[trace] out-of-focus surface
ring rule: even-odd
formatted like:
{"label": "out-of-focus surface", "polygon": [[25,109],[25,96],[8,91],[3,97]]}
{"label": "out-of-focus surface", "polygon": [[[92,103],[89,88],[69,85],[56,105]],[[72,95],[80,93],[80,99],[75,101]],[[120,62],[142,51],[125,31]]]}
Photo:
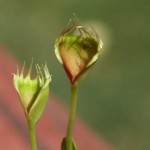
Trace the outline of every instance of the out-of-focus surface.
{"label": "out-of-focus surface", "polygon": [[96,64],[86,79],[81,83],[78,99],[78,112],[83,119],[87,122],[115,147],[119,150],[144,150],[150,148],[150,95],[149,91],[150,69],[150,46],[149,42],[150,36],[150,21],[149,17],[150,11],[150,1],[142,0],[112,0],[64,0],[58,1],[50,0],[36,1],[0,0],[0,43],[4,45],[23,62],[25,60],[29,64],[33,56],[34,58],[34,62],[43,63],[47,62],[51,72],[53,80],[51,86],[51,90],[54,92],[67,104],[69,103],[69,82],[61,66],[56,59],[54,52],[54,43],[57,36],[66,25],[74,12],[86,25],[95,26],[95,30],[99,32],[104,44],[104,50],[99,61]]}
{"label": "out-of-focus surface", "polygon": [[[16,69],[16,65],[19,64],[15,59],[3,50],[2,50],[0,46],[0,84],[0,138],[0,150],[29,150],[30,148],[29,140],[27,123],[16,92],[14,87],[12,83],[13,77],[12,73]],[[38,149],[43,150],[60,150],[61,141],[65,135],[67,124],[68,116],[68,112],[65,106],[58,101],[52,94],[49,98],[48,104],[45,111],[36,128],[37,133]],[[77,119],[75,123],[74,137],[78,146],[78,150],[113,150],[98,134],[93,132],[88,126],[79,119]]]}

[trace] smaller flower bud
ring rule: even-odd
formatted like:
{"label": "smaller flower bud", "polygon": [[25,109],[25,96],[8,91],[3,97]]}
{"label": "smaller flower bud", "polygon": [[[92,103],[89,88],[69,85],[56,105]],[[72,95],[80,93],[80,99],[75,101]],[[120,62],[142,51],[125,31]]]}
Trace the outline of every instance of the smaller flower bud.
{"label": "smaller flower bud", "polygon": [[24,70],[24,65],[20,74],[17,68],[17,74],[14,74],[14,76],[13,80],[15,88],[19,96],[21,104],[23,106],[26,117],[32,124],[36,124],[43,112],[45,107],[48,100],[49,90],[49,84],[51,81],[51,77],[49,73],[48,69],[46,65],[43,67],[39,67],[38,63],[36,66],[37,72],[36,78],[32,79],[31,78],[32,62],[28,73],[26,77],[25,78],[23,74]]}
{"label": "smaller flower bud", "polygon": [[57,39],[55,45],[55,52],[58,59],[62,64],[70,80],[71,84],[75,84],[76,83],[83,78],[84,75],[91,66],[95,63],[99,56],[101,52],[103,43],[101,42],[103,41],[99,41],[97,34],[93,31],[90,30],[85,27],[75,24],[74,25],[68,28],[64,31],[61,34]]}

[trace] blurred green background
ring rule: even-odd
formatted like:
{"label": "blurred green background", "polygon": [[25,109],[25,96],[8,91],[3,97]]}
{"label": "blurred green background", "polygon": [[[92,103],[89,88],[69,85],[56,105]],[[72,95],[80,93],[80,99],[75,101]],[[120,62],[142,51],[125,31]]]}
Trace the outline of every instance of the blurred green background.
{"label": "blurred green background", "polygon": [[78,106],[78,114],[110,143],[114,146],[116,150],[150,150],[150,144],[150,83],[149,85],[150,77],[150,18],[150,1],[146,0],[112,0],[59,0],[61,1],[53,0],[0,0],[0,44],[6,47],[22,62],[25,60],[29,66],[32,57],[34,57],[34,61],[41,63],[47,62],[51,72],[53,80],[51,85],[51,89],[64,103],[68,104],[70,91],[69,88],[69,82],[63,69],[57,60],[54,53],[54,42],[58,35],[73,16],[73,12],[78,16],[83,24],[92,25],[99,34],[104,44],[104,50],[100,58],[88,76],[82,83],[80,87]]}

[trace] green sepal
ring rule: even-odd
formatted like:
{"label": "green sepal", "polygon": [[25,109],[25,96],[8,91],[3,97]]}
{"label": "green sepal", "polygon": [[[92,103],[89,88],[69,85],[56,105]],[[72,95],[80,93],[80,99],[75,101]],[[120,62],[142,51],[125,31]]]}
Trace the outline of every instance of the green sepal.
{"label": "green sepal", "polygon": [[[61,144],[61,150],[67,150],[67,149],[66,142],[67,144],[66,140],[67,142],[66,137],[64,137]],[[73,139],[71,139],[72,149],[70,150],[77,150],[76,144],[75,143]]]}
{"label": "green sepal", "polygon": [[49,94],[49,86],[45,87],[47,88],[41,89],[41,90],[38,96],[37,96],[36,100],[31,107],[29,111],[27,116],[26,116],[28,120],[28,122],[29,120],[31,124],[35,125],[37,123],[43,112],[47,103]]}

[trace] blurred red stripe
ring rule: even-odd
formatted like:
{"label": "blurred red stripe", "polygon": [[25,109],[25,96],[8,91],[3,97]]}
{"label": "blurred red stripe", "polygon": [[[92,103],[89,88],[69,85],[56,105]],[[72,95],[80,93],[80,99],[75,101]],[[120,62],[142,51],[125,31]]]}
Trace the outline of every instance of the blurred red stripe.
{"label": "blurred red stripe", "polygon": [[[23,111],[20,104],[16,93],[13,84],[13,77],[12,73],[16,73],[16,67],[19,63],[15,58],[4,50],[4,48],[0,48],[0,149],[7,150],[25,150],[30,149],[29,146],[28,134],[27,125]],[[37,127],[38,145],[40,150],[60,150],[60,144],[63,137],[64,137],[67,125],[68,113],[66,108],[64,105],[57,101],[56,97],[52,96],[50,98],[44,114],[38,124]],[[112,148],[102,139],[97,135],[79,119],[76,120],[74,136],[78,146],[78,150],[112,150]]]}

